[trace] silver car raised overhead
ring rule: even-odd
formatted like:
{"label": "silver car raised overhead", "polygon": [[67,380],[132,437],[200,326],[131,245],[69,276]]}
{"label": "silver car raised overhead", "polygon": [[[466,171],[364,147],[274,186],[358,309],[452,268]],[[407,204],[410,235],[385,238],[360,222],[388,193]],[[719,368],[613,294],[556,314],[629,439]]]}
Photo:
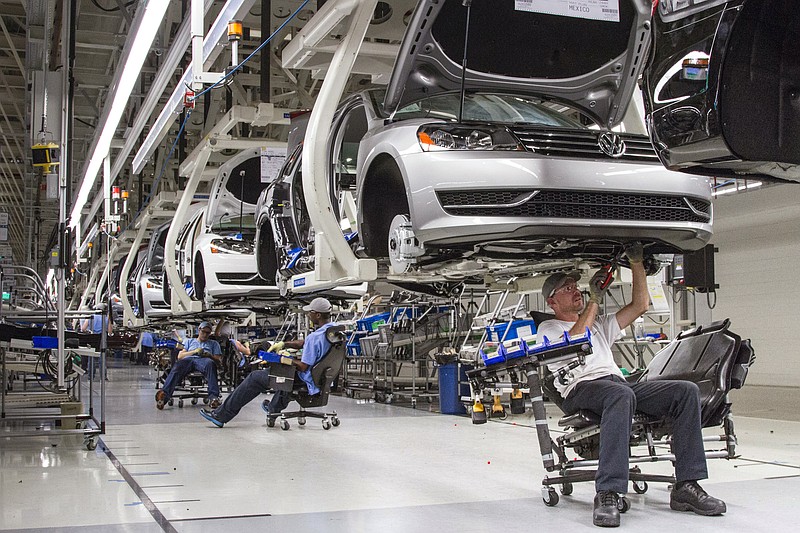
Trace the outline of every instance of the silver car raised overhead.
{"label": "silver car raised overhead", "polygon": [[[515,273],[549,266],[553,261],[610,260],[627,241],[644,240],[650,253],[669,253],[702,248],[712,235],[711,191],[706,179],[667,171],[660,164],[637,114],[624,119],[649,44],[651,1],[639,0],[611,1],[612,12],[591,12],[586,19],[523,10],[513,1],[472,2],[469,25],[461,0],[423,0],[413,12],[387,90],[364,91],[345,100],[337,111],[330,140],[330,183],[334,198],[355,198],[359,251],[367,256],[390,259],[390,276],[426,281],[474,276],[489,272]],[[465,76],[461,80],[465,34],[468,38]]]}

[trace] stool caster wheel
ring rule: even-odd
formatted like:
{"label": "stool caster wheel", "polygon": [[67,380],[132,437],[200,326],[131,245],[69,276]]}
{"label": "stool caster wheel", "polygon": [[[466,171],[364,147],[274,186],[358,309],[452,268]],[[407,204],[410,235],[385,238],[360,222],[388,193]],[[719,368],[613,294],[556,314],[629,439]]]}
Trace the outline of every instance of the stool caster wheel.
{"label": "stool caster wheel", "polygon": [[184,401],[181,399],[179,399],[178,402],[178,406],[179,408],[183,408],[184,406]]}
{"label": "stool caster wheel", "polygon": [[566,482],[561,485],[561,494],[567,496],[571,495],[573,492],[573,488],[574,490],[573,484],[570,482]]}
{"label": "stool caster wheel", "polygon": [[88,438],[90,439],[85,439],[84,444],[86,446],[87,450],[92,451],[96,449],[97,445],[97,441],[92,438]]}
{"label": "stool caster wheel", "polygon": [[325,430],[329,430],[332,426],[330,421],[326,418],[327,419],[323,419],[322,424],[323,429]]}
{"label": "stool caster wheel", "polygon": [[288,421],[286,420],[282,420],[280,425],[281,429],[285,431],[289,430],[290,426]]}
{"label": "stool caster wheel", "polygon": [[168,400],[167,404],[172,407],[174,405],[174,401],[175,400],[171,399],[169,400]]}
{"label": "stool caster wheel", "polygon": [[546,506],[552,507],[556,506],[559,502],[559,498],[558,494],[554,488],[550,487],[542,487],[542,495],[543,501]]}
{"label": "stool caster wheel", "polygon": [[194,398],[191,400],[191,404],[194,406],[198,404],[198,399],[196,398]]}
{"label": "stool caster wheel", "polygon": [[268,427],[275,427],[275,419],[273,418],[268,417],[266,421]]}
{"label": "stool caster wheel", "polygon": [[333,427],[337,427],[341,424],[340,419],[337,418],[339,417],[334,416],[332,417],[331,418],[331,422],[333,426]]}
{"label": "stool caster wheel", "polygon": [[299,417],[297,420],[298,424],[302,426],[304,426],[306,423],[306,419],[303,417]]}
{"label": "stool caster wheel", "polygon": [[628,500],[624,496],[620,496],[618,500],[618,504],[617,506],[620,513],[626,513],[630,508],[630,504]]}
{"label": "stool caster wheel", "polygon": [[649,488],[647,482],[643,481],[634,481],[633,483],[632,481],[632,486],[635,493],[640,494],[645,494]]}

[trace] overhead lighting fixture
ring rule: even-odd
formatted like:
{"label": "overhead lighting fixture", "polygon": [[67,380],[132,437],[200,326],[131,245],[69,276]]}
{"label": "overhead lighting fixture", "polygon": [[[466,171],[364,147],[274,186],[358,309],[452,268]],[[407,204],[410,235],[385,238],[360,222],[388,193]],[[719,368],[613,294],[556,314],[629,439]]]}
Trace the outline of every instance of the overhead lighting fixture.
{"label": "overhead lighting fixture", "polygon": [[[147,135],[135,155],[132,162],[132,173],[135,175],[140,173],[159,142],[163,139],[182,107],[187,84],[191,82],[193,75],[193,64],[189,64],[158,116],[151,126]],[[204,65],[213,62],[223,49],[217,45],[227,33],[229,21],[244,17],[254,4],[256,0],[228,0],[207,32],[203,44],[203,51]]]}
{"label": "overhead lighting fixture", "polygon": [[170,0],[148,0],[138,24],[134,23],[135,35],[130,44],[121,74],[113,91],[113,97],[100,134],[96,141],[93,151],[82,180],[78,195],[74,204],[70,219],[70,226],[74,228],[80,221],[80,213],[88,199],[104,159],[109,155],[111,142],[138,77],[156,34],[160,27]]}

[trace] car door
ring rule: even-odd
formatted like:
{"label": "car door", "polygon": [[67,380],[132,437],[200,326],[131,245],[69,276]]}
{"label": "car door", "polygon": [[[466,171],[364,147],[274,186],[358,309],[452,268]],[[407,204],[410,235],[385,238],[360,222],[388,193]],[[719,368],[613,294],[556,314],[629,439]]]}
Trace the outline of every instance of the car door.
{"label": "car door", "polygon": [[796,43],[800,28],[800,15],[796,0],[659,0],[653,4],[652,47],[643,76],[644,97],[650,136],[661,160],[667,168],[703,175],[737,177],[757,176],[762,179],[800,181],[800,59]]}

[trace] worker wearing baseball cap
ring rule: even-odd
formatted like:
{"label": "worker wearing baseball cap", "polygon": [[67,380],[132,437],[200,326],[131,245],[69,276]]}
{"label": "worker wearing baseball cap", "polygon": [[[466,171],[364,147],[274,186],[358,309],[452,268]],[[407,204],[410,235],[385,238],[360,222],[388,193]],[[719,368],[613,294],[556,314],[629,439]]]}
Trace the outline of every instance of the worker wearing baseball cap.
{"label": "worker wearing baseball cap", "polygon": [[[269,347],[269,351],[277,352],[285,348],[303,349],[301,360],[289,360],[295,366],[296,378],[295,383],[301,381],[306,385],[309,395],[319,394],[320,390],[318,386],[312,379],[311,368],[327,354],[331,346],[325,335],[325,331],[336,324],[330,320],[333,305],[326,299],[318,297],[302,308],[315,328],[304,340],[283,341],[274,343]],[[221,428],[239,413],[244,406],[259,395],[269,390],[269,369],[252,371],[243,382],[228,396],[223,404],[217,409],[201,409],[200,414],[214,425]],[[291,391],[276,391],[271,400],[262,401],[262,409],[269,414],[282,412],[291,401]]]}
{"label": "worker wearing baseball cap", "polygon": [[156,393],[156,405],[159,410],[168,402],[177,386],[182,383],[187,375],[193,371],[197,371],[203,374],[207,383],[209,405],[216,409],[220,404],[220,393],[218,381],[216,364],[222,361],[222,351],[218,342],[209,338],[213,329],[209,322],[204,321],[199,324],[197,338],[187,340],[183,349],[177,354],[177,359],[165,381],[163,388]]}
{"label": "worker wearing baseball cap", "polygon": [[[620,525],[619,494],[626,494],[629,478],[629,449],[632,420],[636,411],[658,418],[666,417],[673,420],[673,444],[676,483],[670,495],[670,507],[674,510],[694,512],[701,515],[719,515],[727,510],[724,502],[707,494],[696,481],[707,478],[706,460],[701,430],[699,389],[695,383],[676,380],[662,380],[628,383],[614,360],[611,347],[623,330],[648,310],[650,301],[643,261],[644,252],[641,243],[635,242],[626,246],[625,251],[632,274],[632,297],[630,302],[614,313],[600,314],[600,306],[611,281],[608,270],[601,269],[589,280],[589,297],[586,303],[577,284],[580,273],[561,273],[550,275],[543,284],[542,295],[555,314],[555,319],[542,322],[537,331],[538,337],[556,341],[566,332],[571,336],[583,334],[588,327],[591,331],[592,353],[587,356],[584,364],[574,369],[565,384],[555,380],[555,387],[564,399],[561,409],[568,415],[585,409],[601,416],[599,462],[595,480],[596,495],[594,501],[593,524],[602,527],[616,527]],[[556,372],[563,363],[549,364],[550,371]]]}

